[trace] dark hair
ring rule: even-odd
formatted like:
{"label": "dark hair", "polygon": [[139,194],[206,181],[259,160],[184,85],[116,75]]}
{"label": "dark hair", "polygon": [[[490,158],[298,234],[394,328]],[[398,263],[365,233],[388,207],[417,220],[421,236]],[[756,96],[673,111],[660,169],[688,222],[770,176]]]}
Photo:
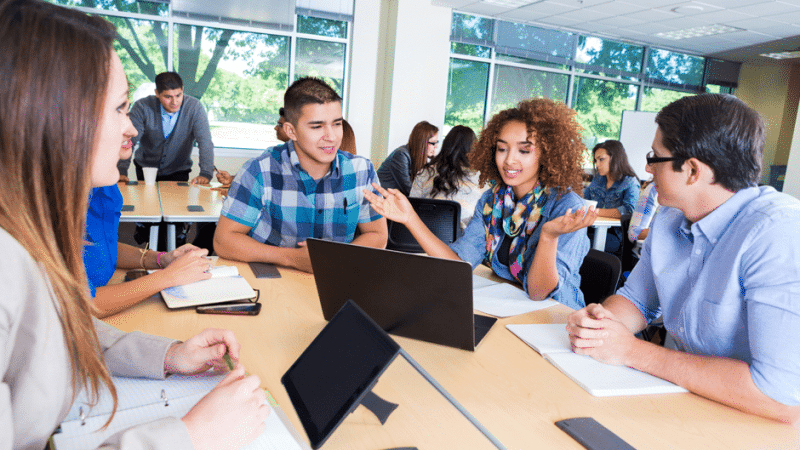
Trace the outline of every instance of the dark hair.
{"label": "dark hair", "polygon": [[354,132],[352,128],[348,122],[343,119],[342,122],[343,133],[342,134],[342,140],[340,146],[341,150],[351,154],[356,155],[356,142]]}
{"label": "dark hair", "polygon": [[116,392],[100,348],[93,319],[94,305],[89,295],[83,257],[86,215],[91,184],[91,159],[95,149],[97,130],[109,85],[115,27],[103,18],[38,0],[0,0],[0,162],[0,227],[17,241],[42,268],[52,289],[52,301],[57,309],[70,366],[73,397],[84,387],[94,401],[98,399],[101,386],[105,385],[113,395],[115,411],[117,404]]}
{"label": "dark hair", "polygon": [[451,196],[459,190],[459,182],[468,176],[469,161],[468,155],[476,139],[476,135],[471,128],[461,125],[457,125],[451,129],[444,140],[440,151],[422,170],[429,170],[436,174],[433,180],[433,184],[430,196],[434,197],[441,192],[446,196]]}
{"label": "dark hair", "polygon": [[303,106],[310,104],[324,104],[338,101],[341,105],[342,100],[338,93],[322,80],[318,78],[310,77],[302,77],[293,82],[284,94],[284,117],[291,123],[296,126],[301,115]]}
{"label": "dark hair", "polygon": [[542,186],[557,188],[563,193],[570,188],[577,193],[582,192],[582,159],[586,148],[581,139],[582,128],[578,122],[576,113],[563,103],[548,99],[539,98],[521,101],[517,107],[501,111],[489,121],[474,146],[469,158],[472,170],[480,171],[480,185],[482,186],[491,179],[502,186],[503,182],[495,162],[496,143],[501,130],[508,122],[517,121],[525,124],[535,146],[540,152],[539,180]]}
{"label": "dark hair", "polygon": [[156,90],[160,93],[168,90],[181,89],[183,88],[183,83],[181,78],[178,73],[174,72],[162,72],[155,77]]}
{"label": "dark hair", "polygon": [[763,150],[765,139],[765,127],[761,116],[754,110],[732,95],[716,94],[700,94],[679,99],[664,107],[657,115],[655,120],[661,132],[663,145],[670,151],[672,156],[682,159],[673,162],[673,169],[679,172],[685,159],[695,158],[710,167],[713,171],[715,183],[733,192],[757,185],[760,178]]}
{"label": "dark hair", "polygon": [[412,165],[409,167],[410,175],[410,179],[413,181],[417,174],[427,162],[427,153],[428,143],[431,138],[438,133],[439,129],[435,126],[426,121],[421,121],[415,125],[410,134],[408,142],[406,146],[411,158]]}
{"label": "dark hair", "polygon": [[626,176],[631,176],[638,179],[635,172],[629,163],[625,149],[621,142],[616,140],[609,140],[599,143],[592,149],[593,161],[596,151],[601,148],[604,149],[610,158],[609,167],[609,175],[615,180],[619,180]]}
{"label": "dark hair", "polygon": [[279,111],[279,117],[283,117],[285,120],[285,109],[284,107],[280,107],[278,113]]}

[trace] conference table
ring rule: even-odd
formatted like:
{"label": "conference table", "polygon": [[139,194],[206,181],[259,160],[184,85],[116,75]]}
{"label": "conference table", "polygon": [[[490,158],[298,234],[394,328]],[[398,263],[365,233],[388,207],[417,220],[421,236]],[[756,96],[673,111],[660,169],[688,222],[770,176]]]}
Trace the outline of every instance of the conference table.
{"label": "conference table", "polygon": [[[497,321],[474,353],[393,335],[400,345],[487,429],[509,449],[582,449],[580,445],[554,425],[557,420],[590,415],[637,449],[781,449],[800,448],[800,431],[790,426],[747,414],[690,393],[596,398],[587,393],[504,327],[513,323],[565,323],[571,309],[558,305],[538,311]],[[279,379],[326,323],[322,314],[313,275],[280,267],[281,279],[256,279],[246,264],[220,260],[217,265],[235,265],[253,288],[260,290],[261,313],[257,316],[198,315],[194,310],[168,310],[158,294],[128,310],[105,319],[109,323],[125,331],[137,330],[183,340],[208,327],[232,329],[242,346],[241,361],[249,372],[260,376],[262,387],[269,390],[304,440],[305,432]],[[490,449],[494,446],[454,408],[403,359],[396,359],[378,381],[373,391],[380,397],[400,405],[382,426],[374,415],[361,406],[348,416],[323,446],[323,450],[348,449],[380,450],[414,446],[420,449]],[[488,268],[480,266],[475,274],[500,281]],[[341,282],[368,282],[355,277]]]}
{"label": "conference table", "polygon": [[[120,222],[147,222],[156,224],[162,221],[167,222],[167,251],[175,250],[176,246],[176,231],[175,222],[216,222],[219,218],[224,197],[224,193],[212,188],[220,186],[220,182],[207,185],[194,185],[186,182],[160,181],[155,185],[146,185],[142,182],[124,183],[118,184],[123,197],[123,209]],[[158,237],[158,225],[150,228],[149,248],[157,251]]]}
{"label": "conference table", "polygon": [[612,227],[620,227],[621,223],[619,219],[601,217],[597,217],[591,226],[595,229],[595,230],[592,242],[592,248],[603,252],[605,249],[606,238],[608,229]]}
{"label": "conference table", "polygon": [[[162,213],[158,186],[154,185],[147,185],[143,182],[131,182],[127,183],[117,183],[123,198],[123,209],[121,213],[120,222],[144,222],[158,224],[162,219]],[[153,249],[157,249],[159,226],[150,226],[149,248]]]}

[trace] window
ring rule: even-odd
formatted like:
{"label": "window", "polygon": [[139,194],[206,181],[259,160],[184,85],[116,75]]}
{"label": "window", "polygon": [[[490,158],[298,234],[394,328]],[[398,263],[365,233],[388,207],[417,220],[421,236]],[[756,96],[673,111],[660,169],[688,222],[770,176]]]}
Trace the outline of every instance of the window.
{"label": "window", "polygon": [[489,63],[463,60],[451,57],[448,81],[447,101],[445,115],[445,126],[448,130],[442,130],[442,136],[455,125],[462,125],[470,127],[478,134],[482,131],[485,112],[488,80]]}
{"label": "window", "polygon": [[568,84],[568,75],[507,66],[497,65],[494,72],[493,89],[491,108],[491,115],[514,106],[521,100],[540,97],[558,100],[566,103]]}
{"label": "window", "polygon": [[575,110],[584,129],[584,142],[590,148],[600,141],[619,137],[622,112],[626,110],[658,111],[672,101],[707,89],[711,92],[723,92],[731,90],[717,86],[703,87],[705,58],[600,38],[454,12],[451,33],[451,59],[445,124],[450,126],[468,121],[477,133],[491,116],[525,99],[541,97],[562,101]]}
{"label": "window", "polygon": [[[314,16],[322,13],[303,8],[302,14],[294,16],[294,1],[290,11],[279,11],[275,17],[287,16],[290,21],[266,22],[262,23],[235,17],[219,17],[209,13],[193,14],[173,9],[171,16],[169,3],[132,0],[49,0],[60,5],[92,9],[117,26],[119,37],[114,44],[129,78],[133,101],[153,93],[155,75],[167,70],[174,70],[183,77],[185,93],[201,100],[208,113],[214,145],[219,148],[252,149],[259,151],[278,143],[274,130],[279,108],[283,105],[283,95],[290,82],[290,72],[296,78],[308,75],[321,77],[342,95],[345,84],[345,65],[350,24],[347,13],[325,18]],[[292,53],[293,41],[296,47]]]}

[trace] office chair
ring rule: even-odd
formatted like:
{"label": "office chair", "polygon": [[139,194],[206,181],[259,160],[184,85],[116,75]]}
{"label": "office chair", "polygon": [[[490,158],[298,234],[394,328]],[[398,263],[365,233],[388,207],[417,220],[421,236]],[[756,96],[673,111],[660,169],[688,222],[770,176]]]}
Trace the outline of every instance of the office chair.
{"label": "office chair", "polygon": [[631,271],[638,260],[634,257],[633,251],[636,244],[628,239],[628,231],[630,226],[631,216],[630,214],[624,214],[620,219],[623,237],[622,241],[621,258],[620,257],[623,273]]}
{"label": "office chair", "polygon": [[[412,206],[424,224],[440,239],[447,244],[452,244],[460,234],[460,204],[454,201],[437,199],[417,198],[410,197],[409,200]],[[424,252],[408,229],[403,224],[388,221],[388,238],[387,249],[419,254]]]}
{"label": "office chair", "polygon": [[580,288],[584,295],[585,303],[600,303],[607,297],[615,293],[619,282],[621,271],[621,262],[615,255],[607,253],[594,249],[590,249],[583,262],[579,271],[581,278]]}

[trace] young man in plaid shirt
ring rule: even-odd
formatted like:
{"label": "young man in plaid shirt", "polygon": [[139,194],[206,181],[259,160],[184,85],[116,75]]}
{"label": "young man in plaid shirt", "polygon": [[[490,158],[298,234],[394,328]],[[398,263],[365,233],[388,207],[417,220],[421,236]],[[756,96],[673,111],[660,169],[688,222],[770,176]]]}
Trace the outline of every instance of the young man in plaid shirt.
{"label": "young man in plaid shirt", "polygon": [[223,207],[214,239],[214,249],[220,257],[234,260],[266,262],[311,272],[310,258],[305,243],[306,238],[316,238],[380,248],[385,248],[388,234],[386,220],[375,212],[364,198],[363,189],[372,189],[371,184],[379,182],[374,167],[368,159],[341,151],[342,127],[341,97],[322,80],[306,77],[294,82],[284,95],[285,120],[284,130],[291,140],[267,150],[264,154],[245,163],[234,179]]}

